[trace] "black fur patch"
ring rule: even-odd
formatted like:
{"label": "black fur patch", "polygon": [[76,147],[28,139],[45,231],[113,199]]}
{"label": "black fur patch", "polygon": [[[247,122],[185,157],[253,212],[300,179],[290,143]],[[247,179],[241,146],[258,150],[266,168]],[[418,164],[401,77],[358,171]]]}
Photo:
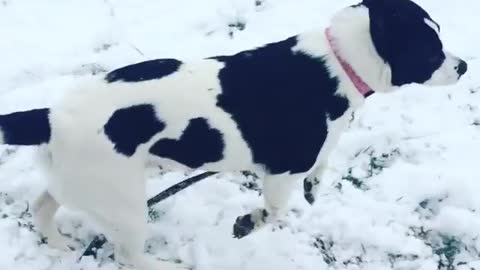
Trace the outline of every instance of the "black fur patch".
{"label": "black fur patch", "polygon": [[423,83],[431,78],[432,74],[442,65],[446,57],[443,51],[443,46],[435,30],[425,23],[425,18],[436,24],[426,11],[412,1],[408,0],[401,0],[379,1],[369,0],[362,3],[369,8],[370,20],[370,30],[373,42],[377,51],[384,61],[389,64],[392,70],[392,84],[398,86],[410,83]]}
{"label": "black fur patch", "polygon": [[254,50],[242,52],[232,56],[222,56],[213,58],[224,63],[225,67],[218,73],[222,88],[222,92],[218,97],[217,105],[230,114],[237,124],[244,138],[253,152],[254,162],[263,165],[273,174],[306,172],[313,166],[327,135],[327,119],[333,120],[343,115],[349,106],[348,99],[334,94],[338,86],[338,79],[331,77],[322,58],[314,58],[302,53],[295,53],[291,50],[297,43],[296,36],[283,41],[270,44]]}
{"label": "black fur patch", "polygon": [[114,112],[108,121],[104,126],[104,132],[109,139],[114,144],[117,151],[127,156],[132,156],[135,152],[138,146],[149,141],[153,136],[165,128],[165,124],[156,117],[155,110],[152,104],[142,104],[120,109]]}
{"label": "black fur patch", "polygon": [[49,120],[49,109],[35,109],[30,111],[18,112],[0,116],[0,127],[4,137],[5,144],[16,145],[37,145],[50,142],[51,132]]}
{"label": "black fur patch", "polygon": [[224,146],[223,135],[216,129],[212,129],[205,118],[196,118],[190,120],[190,121],[179,140],[171,139],[162,139],[155,143],[150,149],[150,153],[157,156],[174,160],[191,168],[198,168],[206,163],[220,161],[223,157]]}
{"label": "black fur patch", "polygon": [[135,82],[159,79],[165,76],[172,74],[178,70],[182,63],[181,61],[174,59],[157,59],[126,66],[122,68],[115,70],[111,72],[106,75],[105,80],[110,83],[119,81],[130,82]]}

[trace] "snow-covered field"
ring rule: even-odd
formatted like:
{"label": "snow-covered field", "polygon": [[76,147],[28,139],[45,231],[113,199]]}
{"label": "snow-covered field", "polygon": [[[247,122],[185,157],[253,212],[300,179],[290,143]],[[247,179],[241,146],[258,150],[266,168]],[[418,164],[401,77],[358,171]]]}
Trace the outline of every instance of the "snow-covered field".
{"label": "snow-covered field", "polygon": [[[157,205],[152,213],[152,235],[147,251],[164,260],[180,261],[199,270],[227,270],[416,269],[480,269],[480,92],[480,2],[476,0],[418,0],[441,25],[445,47],[469,61],[470,70],[458,85],[440,88],[408,87],[392,94],[372,96],[358,113],[333,155],[316,204],[312,208],[304,201],[300,182],[290,205],[292,210],[282,221],[242,240],[232,239],[232,226],[236,217],[262,204],[256,179],[235,175],[208,179]],[[127,64],[153,58],[176,57],[184,59],[231,53],[267,42],[278,40],[319,25],[327,25],[330,17],[337,9],[355,2],[346,0],[103,0],[0,0],[0,113],[47,106],[56,101],[72,83],[92,73],[102,72]],[[77,258],[99,229],[81,215],[64,209],[57,217],[61,232],[74,241],[77,250],[65,253],[49,249],[41,240],[31,223],[28,207],[45,186],[45,180],[36,163],[33,148],[0,147],[0,269],[30,270],[77,269],[117,269],[117,265],[106,259],[97,261],[87,257],[78,263]],[[153,195],[186,177],[178,173],[161,174],[158,169],[150,168],[148,194]]]}

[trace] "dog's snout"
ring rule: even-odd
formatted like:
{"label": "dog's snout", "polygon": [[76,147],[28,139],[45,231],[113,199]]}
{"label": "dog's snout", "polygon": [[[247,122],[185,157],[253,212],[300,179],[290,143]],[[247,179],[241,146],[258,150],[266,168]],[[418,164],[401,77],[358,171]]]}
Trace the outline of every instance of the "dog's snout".
{"label": "dog's snout", "polygon": [[467,62],[463,61],[465,60],[460,60],[459,64],[457,65],[455,69],[456,69],[458,74],[461,76],[465,74],[467,72],[468,66]]}

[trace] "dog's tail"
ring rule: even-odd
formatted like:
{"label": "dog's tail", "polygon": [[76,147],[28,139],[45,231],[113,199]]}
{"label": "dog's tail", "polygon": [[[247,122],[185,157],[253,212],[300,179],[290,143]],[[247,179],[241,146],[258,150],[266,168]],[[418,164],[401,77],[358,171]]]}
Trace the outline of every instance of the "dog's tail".
{"label": "dog's tail", "polygon": [[49,116],[50,110],[46,108],[42,109],[35,109],[27,111],[16,112],[4,115],[0,115],[0,144],[15,145],[38,145],[50,142],[51,130]]}

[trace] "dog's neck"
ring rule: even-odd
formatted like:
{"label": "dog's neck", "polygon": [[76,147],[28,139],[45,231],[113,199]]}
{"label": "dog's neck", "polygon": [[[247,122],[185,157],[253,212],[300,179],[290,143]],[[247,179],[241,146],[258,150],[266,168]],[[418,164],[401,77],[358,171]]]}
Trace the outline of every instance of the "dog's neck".
{"label": "dog's neck", "polygon": [[356,7],[358,8],[348,8],[338,13],[333,17],[330,29],[331,38],[333,44],[331,45],[325,33],[325,29],[316,29],[298,36],[298,43],[294,50],[302,52],[312,56],[321,58],[325,60],[332,76],[338,77],[340,84],[337,93],[347,97],[353,107],[357,107],[364,103],[364,97],[358,90],[354,83],[340,63],[332,47],[336,47],[338,56],[348,63],[348,64],[358,77],[375,92],[388,92],[392,90],[391,77],[391,71],[390,67],[378,54],[375,48],[370,34],[369,17],[367,8]]}
{"label": "dog's neck", "polygon": [[378,54],[373,44],[370,32],[370,25],[368,9],[363,7],[351,7],[339,12],[332,20],[330,30],[332,41],[340,57],[348,63],[360,78],[376,92],[387,92],[392,88],[391,79],[391,71],[390,67]]}
{"label": "dog's neck", "polygon": [[335,41],[331,33],[331,29],[327,27],[325,34],[331,49],[336,58],[350,80],[358,91],[362,96],[366,97],[370,96],[374,92],[370,86],[358,75],[350,64],[345,60],[343,58],[340,54],[339,49],[335,45]]}

